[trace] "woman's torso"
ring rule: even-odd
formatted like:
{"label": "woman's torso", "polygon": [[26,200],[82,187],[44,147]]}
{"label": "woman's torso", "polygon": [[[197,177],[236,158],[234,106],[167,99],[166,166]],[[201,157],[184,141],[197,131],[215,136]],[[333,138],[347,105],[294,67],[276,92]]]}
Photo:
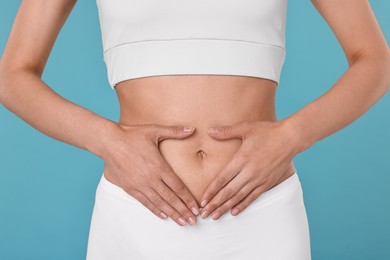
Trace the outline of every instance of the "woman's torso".
{"label": "woman's torso", "polygon": [[[192,193],[199,204],[204,191],[207,186],[229,161],[241,145],[241,139],[232,139],[221,141],[214,139],[208,135],[207,129],[214,126],[234,124],[245,121],[276,121],[275,105],[276,83],[271,80],[253,77],[222,75],[165,75],[161,76],[146,77],[122,81],[116,87],[120,108],[120,124],[130,125],[145,124],[178,125],[180,126],[191,125],[196,127],[195,132],[190,137],[181,140],[173,139],[166,139],[160,142],[159,148],[163,157]],[[294,173],[295,168],[292,161],[275,186]],[[108,171],[105,167],[104,172]]]}

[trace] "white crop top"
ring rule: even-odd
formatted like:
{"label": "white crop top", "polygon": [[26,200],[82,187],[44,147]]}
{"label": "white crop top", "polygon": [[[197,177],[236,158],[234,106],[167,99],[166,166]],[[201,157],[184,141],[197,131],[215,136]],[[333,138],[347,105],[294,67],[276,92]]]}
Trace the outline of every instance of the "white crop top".
{"label": "white crop top", "polygon": [[280,77],[286,54],[285,43],[285,36],[287,5],[287,0],[198,0],[194,1],[176,0],[96,0],[98,8],[102,38],[104,61],[106,65],[109,84],[113,90],[116,84],[124,80],[157,75],[182,74],[217,74],[250,76],[269,79],[279,84]]}

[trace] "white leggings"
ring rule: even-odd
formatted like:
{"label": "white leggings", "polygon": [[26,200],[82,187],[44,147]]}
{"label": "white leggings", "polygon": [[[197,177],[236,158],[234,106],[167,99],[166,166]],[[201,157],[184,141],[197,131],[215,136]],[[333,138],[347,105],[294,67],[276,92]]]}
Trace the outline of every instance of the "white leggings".
{"label": "white leggings", "polygon": [[263,193],[245,209],[236,216],[231,215],[229,210],[217,220],[213,220],[210,216],[204,219],[197,215],[197,222],[194,226],[186,225],[180,226],[170,218],[162,219],[155,215],[141,203],[118,186],[108,181],[103,174],[97,188],[89,235],[87,254],[87,260],[190,260],[194,259],[211,260],[311,260],[309,229],[301,185],[296,171],[292,176],[271,189]]}

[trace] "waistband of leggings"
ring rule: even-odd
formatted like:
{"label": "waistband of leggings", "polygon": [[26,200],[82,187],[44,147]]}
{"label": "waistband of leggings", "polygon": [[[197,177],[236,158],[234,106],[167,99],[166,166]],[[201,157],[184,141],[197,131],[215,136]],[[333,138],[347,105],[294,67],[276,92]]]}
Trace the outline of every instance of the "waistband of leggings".
{"label": "waistband of leggings", "polygon": [[102,189],[106,192],[110,192],[109,193],[118,197],[132,202],[141,203],[135,198],[129,194],[124,190],[122,188],[111,182],[105,177],[104,172],[103,172],[100,179],[97,190]]}
{"label": "waistband of leggings", "polygon": [[301,188],[301,185],[297,171],[295,170],[293,174],[286,179],[282,181],[282,182],[268,190],[260,194],[260,195],[256,200],[252,202],[253,206],[251,207],[256,207],[253,205],[261,205],[268,201],[278,197],[288,192],[297,188]]}
{"label": "waistband of leggings", "polygon": [[[251,203],[253,204],[262,204],[267,201],[271,199],[275,198],[297,187],[300,187],[301,185],[297,171],[295,171],[292,175],[277,185],[266,191],[260,194],[260,195],[256,200]],[[133,202],[140,203],[137,199],[132,196],[120,187],[114,184],[106,179],[103,172],[101,176],[100,181],[98,185],[98,190],[101,189],[123,199]]]}

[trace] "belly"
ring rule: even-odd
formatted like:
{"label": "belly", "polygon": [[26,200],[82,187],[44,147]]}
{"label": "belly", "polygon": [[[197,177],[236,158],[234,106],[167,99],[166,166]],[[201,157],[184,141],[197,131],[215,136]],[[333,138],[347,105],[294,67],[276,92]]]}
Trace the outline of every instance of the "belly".
{"label": "belly", "polygon": [[[276,121],[275,105],[276,83],[272,81],[253,77],[216,75],[166,75],[160,76],[147,77],[123,81],[115,87],[120,105],[120,118],[119,123],[128,125],[147,124],[176,125],[180,126],[191,125],[196,127],[194,134],[183,140],[167,139],[160,142],[159,147],[162,156],[192,193],[199,204],[204,191],[207,186],[229,161],[241,145],[241,139],[232,139],[221,141],[214,139],[208,135],[207,129],[214,126],[235,124],[246,121]],[[290,166],[275,186],[291,175],[295,170],[292,160]]]}

